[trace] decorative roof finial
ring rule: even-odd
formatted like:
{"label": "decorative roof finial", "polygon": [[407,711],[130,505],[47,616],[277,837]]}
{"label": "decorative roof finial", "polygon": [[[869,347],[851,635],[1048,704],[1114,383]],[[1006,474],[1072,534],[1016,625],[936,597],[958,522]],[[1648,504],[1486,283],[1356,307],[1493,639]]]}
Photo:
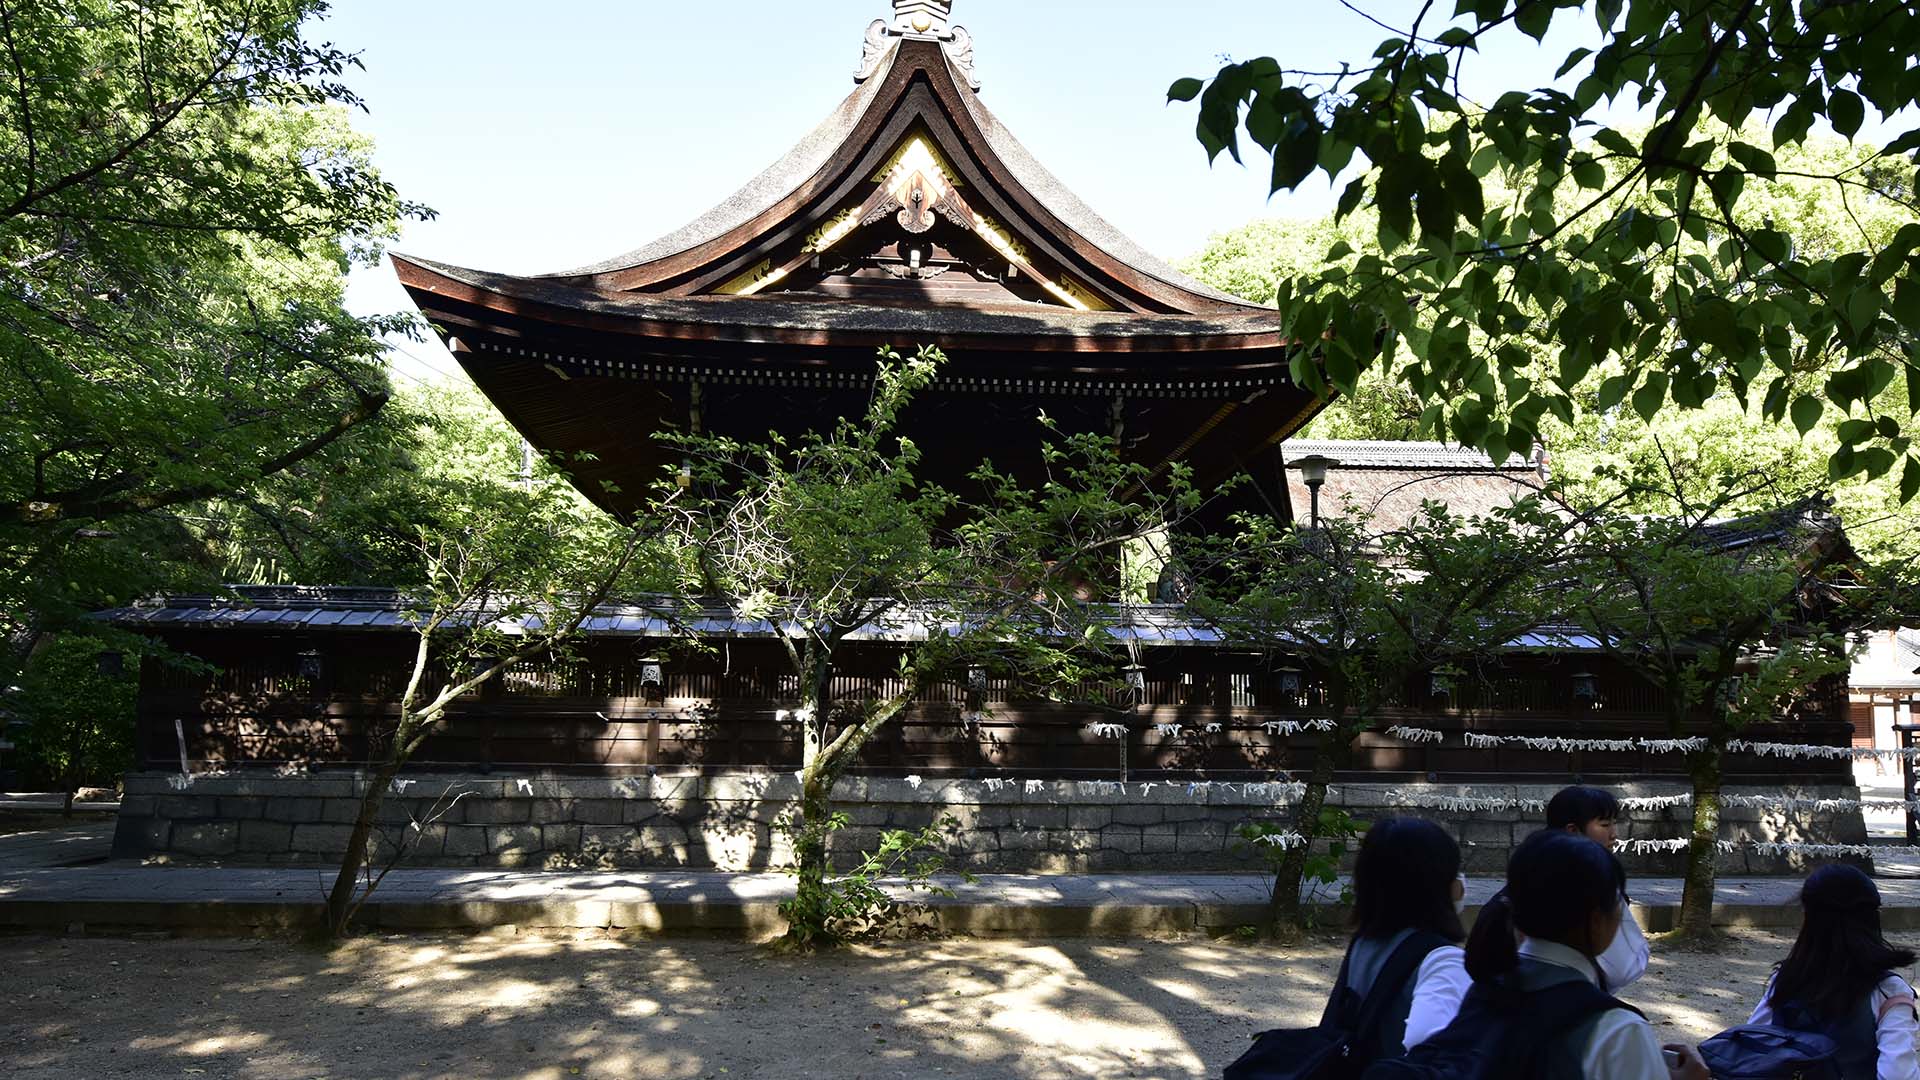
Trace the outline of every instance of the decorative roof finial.
{"label": "decorative roof finial", "polygon": [[951,23],[952,0],[893,0],[894,16],[893,20],[875,19],[867,29],[861,65],[855,75],[855,82],[863,82],[878,70],[881,60],[892,44],[890,39],[905,38],[938,41],[956,68],[967,80],[970,87],[977,91],[981,85],[973,67],[972,37],[965,28]]}

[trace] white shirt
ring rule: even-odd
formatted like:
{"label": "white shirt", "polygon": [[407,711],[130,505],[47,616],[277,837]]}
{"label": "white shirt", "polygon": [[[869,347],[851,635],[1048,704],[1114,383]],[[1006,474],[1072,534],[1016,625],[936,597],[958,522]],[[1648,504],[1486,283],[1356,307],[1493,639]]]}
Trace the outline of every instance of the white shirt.
{"label": "white shirt", "polygon": [[1452,1022],[1472,981],[1465,968],[1463,947],[1450,945],[1436,948],[1426,956],[1417,971],[1411,1007],[1405,1026],[1404,1047],[1409,1050],[1423,1042]]}
{"label": "white shirt", "polygon": [[1600,969],[1606,976],[1606,989],[1617,996],[1620,990],[1641,978],[1649,964],[1650,950],[1642,931],[1630,910],[1629,904],[1624,898],[1621,903],[1621,923],[1613,939],[1597,960]]}
{"label": "white shirt", "polygon": [[[1914,991],[1904,979],[1890,974],[1873,991],[1869,1002],[1877,1017],[1876,1040],[1878,1052],[1875,1080],[1920,1080],[1920,1055],[1916,1054],[1916,1033],[1920,1028],[1915,1019]],[[1771,976],[1765,992],[1747,1023],[1773,1025],[1775,1021],[1771,1006],[1773,982]]]}
{"label": "white shirt", "polygon": [[[1600,1015],[1586,1044],[1579,1052],[1582,1073],[1589,1080],[1668,1080],[1670,1075],[1651,1027],[1643,1017],[1624,1009],[1610,1009]],[[1519,945],[1518,954],[1574,970],[1590,982],[1599,983],[1593,960],[1569,946],[1542,939],[1528,938]]]}

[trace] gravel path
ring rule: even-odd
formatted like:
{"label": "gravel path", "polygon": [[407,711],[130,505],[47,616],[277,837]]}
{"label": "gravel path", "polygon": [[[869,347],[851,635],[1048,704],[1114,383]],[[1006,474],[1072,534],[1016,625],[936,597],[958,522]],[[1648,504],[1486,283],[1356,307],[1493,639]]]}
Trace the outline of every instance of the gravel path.
{"label": "gravel path", "polygon": [[[801,958],[774,955],[750,943],[712,939],[542,938],[501,933],[478,937],[422,936],[358,940],[332,954],[269,939],[0,938],[0,1070],[15,1080],[115,1077],[298,1078],[649,1078],[961,1078],[1214,1077],[1256,1029],[1314,1019],[1339,957],[1333,938],[1287,949],[1206,939],[1147,941],[959,939],[901,943]],[[1703,954],[1657,948],[1651,973],[1626,996],[1652,1017],[1663,1037],[1694,1040],[1741,1020],[1787,940],[1751,932],[1725,953]]]}

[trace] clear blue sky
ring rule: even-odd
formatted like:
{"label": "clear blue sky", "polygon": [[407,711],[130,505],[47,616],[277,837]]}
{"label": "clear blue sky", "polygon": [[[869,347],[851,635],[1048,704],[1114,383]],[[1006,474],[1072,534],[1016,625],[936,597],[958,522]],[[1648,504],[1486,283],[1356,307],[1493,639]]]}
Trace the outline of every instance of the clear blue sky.
{"label": "clear blue sky", "polygon": [[[534,4],[501,0],[341,0],[315,35],[359,52],[367,69],[350,80],[371,108],[356,123],[377,140],[379,164],[405,195],[437,208],[439,220],[411,225],[396,250],[486,269],[531,273],[565,269],[636,247],[706,210],[783,153],[851,91],[866,23],[891,12],[889,0],[706,0],[555,0]],[[1224,57],[1277,56],[1292,67],[1365,60],[1386,33],[1333,0],[1098,2],[1094,0],[958,0],[953,17],[973,33],[985,101],[1034,154],[1094,208],[1149,249],[1173,259],[1198,249],[1209,235],[1261,216],[1311,216],[1332,206],[1325,181],[1267,200],[1264,156],[1209,167],[1192,134],[1193,107],[1163,104],[1166,86],[1179,75],[1209,75]],[[1575,41],[1571,30],[1540,47],[1514,34],[1468,69],[1467,92],[1541,85]],[[407,300],[385,266],[355,275],[350,303],[361,312],[406,309]],[[1409,20],[1419,0],[1356,0],[1357,6],[1393,25]],[[432,343],[408,349],[431,367],[455,368]]]}

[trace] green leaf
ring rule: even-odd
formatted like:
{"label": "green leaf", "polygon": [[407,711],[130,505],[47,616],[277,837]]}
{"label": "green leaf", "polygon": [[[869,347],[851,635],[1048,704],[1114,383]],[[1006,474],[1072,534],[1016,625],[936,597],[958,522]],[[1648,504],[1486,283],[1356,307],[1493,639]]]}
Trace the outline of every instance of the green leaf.
{"label": "green leaf", "polygon": [[1846,89],[1835,89],[1829,94],[1827,106],[1828,116],[1834,130],[1849,139],[1860,129],[1864,118],[1863,103],[1858,95]]}
{"label": "green leaf", "polygon": [[1633,393],[1632,400],[1633,407],[1643,420],[1650,421],[1665,402],[1669,383],[1669,376],[1660,370],[1649,373],[1640,388]]}
{"label": "green leaf", "polygon": [[1909,278],[1900,278],[1895,280],[1891,309],[1896,319],[1911,333],[1920,334],[1920,284]]}
{"label": "green leaf", "polygon": [[1920,492],[1920,458],[1908,455],[1903,466],[1899,486],[1900,501],[1904,504],[1912,502]]}
{"label": "green leaf", "polygon": [[1632,382],[1629,376],[1613,376],[1602,381],[1597,392],[1596,407],[1603,412],[1614,408],[1625,396]]}
{"label": "green leaf", "polygon": [[1326,254],[1326,261],[1335,262],[1346,258],[1353,254],[1353,249],[1347,241],[1341,240],[1335,243]]}
{"label": "green leaf", "polygon": [[1564,76],[1583,60],[1593,53],[1591,49],[1583,47],[1571,51],[1555,72],[1556,79]]}
{"label": "green leaf", "polygon": [[1182,102],[1191,101],[1198,96],[1204,84],[1203,80],[1197,78],[1188,77],[1175,80],[1167,91],[1167,102],[1181,101]]}
{"label": "green leaf", "polygon": [[1538,41],[1542,41],[1551,22],[1554,11],[1554,5],[1546,0],[1519,0],[1514,15],[1515,25],[1524,33]]}
{"label": "green leaf", "polygon": [[1728,153],[1738,164],[1754,175],[1770,180],[1777,176],[1777,164],[1773,155],[1764,150],[1739,141],[1734,141],[1728,145]]}
{"label": "green leaf", "polygon": [[1804,437],[1817,423],[1824,409],[1824,402],[1815,397],[1803,394],[1795,398],[1790,408],[1790,416],[1796,430]]}
{"label": "green leaf", "polygon": [[1572,171],[1574,180],[1583,188],[1596,189],[1603,187],[1606,182],[1606,170],[1600,163],[1591,159],[1586,159],[1575,164]]}

